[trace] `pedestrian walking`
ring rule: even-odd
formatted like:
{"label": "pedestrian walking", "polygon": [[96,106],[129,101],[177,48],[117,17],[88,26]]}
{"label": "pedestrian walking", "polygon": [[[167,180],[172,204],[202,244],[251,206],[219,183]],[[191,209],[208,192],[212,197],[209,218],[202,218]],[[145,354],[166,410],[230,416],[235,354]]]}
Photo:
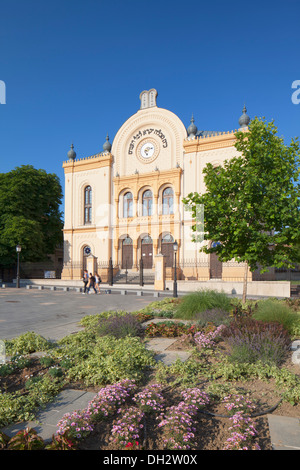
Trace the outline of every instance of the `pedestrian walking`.
{"label": "pedestrian walking", "polygon": [[94,290],[95,294],[97,294],[97,290],[95,288],[95,277],[91,274],[93,273],[90,273],[89,278],[89,282],[87,292],[90,293],[91,293],[90,290],[92,287]]}
{"label": "pedestrian walking", "polygon": [[84,290],[83,294],[86,294],[87,292],[87,286],[89,281],[89,277],[88,272],[87,270],[84,270],[83,277],[84,286]]}
{"label": "pedestrian walking", "polygon": [[95,287],[99,294],[100,294],[100,288],[101,278],[99,274],[97,273],[95,273]]}

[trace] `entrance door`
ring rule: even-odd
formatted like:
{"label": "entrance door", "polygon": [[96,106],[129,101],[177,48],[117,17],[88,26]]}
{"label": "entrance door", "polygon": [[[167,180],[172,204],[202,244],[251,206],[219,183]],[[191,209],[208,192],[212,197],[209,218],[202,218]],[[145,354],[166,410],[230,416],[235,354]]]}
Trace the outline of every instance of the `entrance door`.
{"label": "entrance door", "polygon": [[151,237],[146,237],[142,239],[141,248],[141,254],[143,262],[143,268],[146,269],[150,269],[152,268],[153,260],[153,245]]}
{"label": "entrance door", "polygon": [[128,237],[122,241],[122,269],[132,269],[133,263],[133,250],[132,239]]}
{"label": "entrance door", "polygon": [[161,253],[165,256],[166,266],[167,267],[173,267],[174,254],[174,250],[173,246],[174,244],[174,240],[171,234],[169,234],[162,237],[161,244]]}
{"label": "entrance door", "polygon": [[210,256],[210,278],[213,279],[222,279],[222,263],[221,260],[220,262],[216,253],[211,253]]}

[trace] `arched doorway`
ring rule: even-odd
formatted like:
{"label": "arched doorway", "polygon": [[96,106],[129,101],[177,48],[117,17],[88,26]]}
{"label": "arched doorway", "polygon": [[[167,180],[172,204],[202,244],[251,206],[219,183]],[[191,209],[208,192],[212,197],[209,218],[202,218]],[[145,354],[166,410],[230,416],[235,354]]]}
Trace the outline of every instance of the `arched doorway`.
{"label": "arched doorway", "polygon": [[[222,279],[222,263],[219,259],[217,253],[210,253],[210,278],[213,279]],[[212,242],[211,246],[213,247],[214,246],[218,244],[220,242]]]}
{"label": "arched doorway", "polygon": [[152,238],[148,235],[141,239],[141,255],[143,262],[143,268],[146,269],[151,269],[153,264],[153,245]]}
{"label": "arched doorway", "polygon": [[161,252],[165,257],[166,267],[173,267],[174,261],[174,247],[173,249],[174,240],[173,236],[170,234],[166,234],[162,236],[161,241]]}
{"label": "arched doorway", "polygon": [[133,263],[133,245],[131,237],[127,237],[122,240],[122,266],[121,264],[122,269],[132,269]]}
{"label": "arched doorway", "polygon": [[87,259],[91,254],[91,248],[87,245],[83,247],[83,260],[82,269],[84,270],[88,269],[88,266]]}

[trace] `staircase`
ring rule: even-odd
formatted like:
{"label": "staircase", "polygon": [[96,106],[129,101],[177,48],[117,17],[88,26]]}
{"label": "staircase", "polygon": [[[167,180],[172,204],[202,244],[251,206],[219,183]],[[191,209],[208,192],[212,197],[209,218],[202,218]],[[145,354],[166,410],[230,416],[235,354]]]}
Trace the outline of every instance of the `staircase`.
{"label": "staircase", "polygon": [[[131,270],[127,270],[127,280],[126,277],[126,271],[125,269],[121,269],[114,277],[113,282],[115,284],[124,284],[139,285],[140,281],[140,273],[136,271]],[[148,285],[150,284],[154,284],[155,277],[154,272],[150,269],[144,269],[143,276],[143,282]]]}

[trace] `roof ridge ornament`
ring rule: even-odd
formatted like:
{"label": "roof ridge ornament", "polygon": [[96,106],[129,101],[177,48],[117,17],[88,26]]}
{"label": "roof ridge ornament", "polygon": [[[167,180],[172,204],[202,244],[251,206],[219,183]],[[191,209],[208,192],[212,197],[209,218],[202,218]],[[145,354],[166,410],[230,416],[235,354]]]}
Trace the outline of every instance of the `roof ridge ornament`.
{"label": "roof ridge ornament", "polygon": [[152,107],[157,107],[156,100],[158,93],[156,89],[153,88],[149,90],[145,90],[141,92],[139,98],[140,96],[141,104],[140,109],[146,109]]}
{"label": "roof ridge ornament", "polygon": [[108,133],[106,137],[106,141],[103,145],[103,150],[105,153],[109,153],[111,150],[111,146],[112,148],[110,141],[109,143],[109,138]]}
{"label": "roof ridge ornament", "polygon": [[196,125],[193,123],[195,122],[193,112],[192,115],[189,127],[187,129],[188,137],[191,138],[195,138],[198,130]]}
{"label": "roof ridge ornament", "polygon": [[243,112],[243,113],[239,119],[239,122],[240,128],[244,128],[248,126],[250,121],[250,117],[245,113],[247,113],[247,109],[245,104],[244,103]]}
{"label": "roof ridge ornament", "polygon": [[70,148],[70,150],[69,150],[67,155],[68,155],[69,160],[73,160],[73,162],[76,158],[76,151],[75,153],[74,148],[73,141]]}

